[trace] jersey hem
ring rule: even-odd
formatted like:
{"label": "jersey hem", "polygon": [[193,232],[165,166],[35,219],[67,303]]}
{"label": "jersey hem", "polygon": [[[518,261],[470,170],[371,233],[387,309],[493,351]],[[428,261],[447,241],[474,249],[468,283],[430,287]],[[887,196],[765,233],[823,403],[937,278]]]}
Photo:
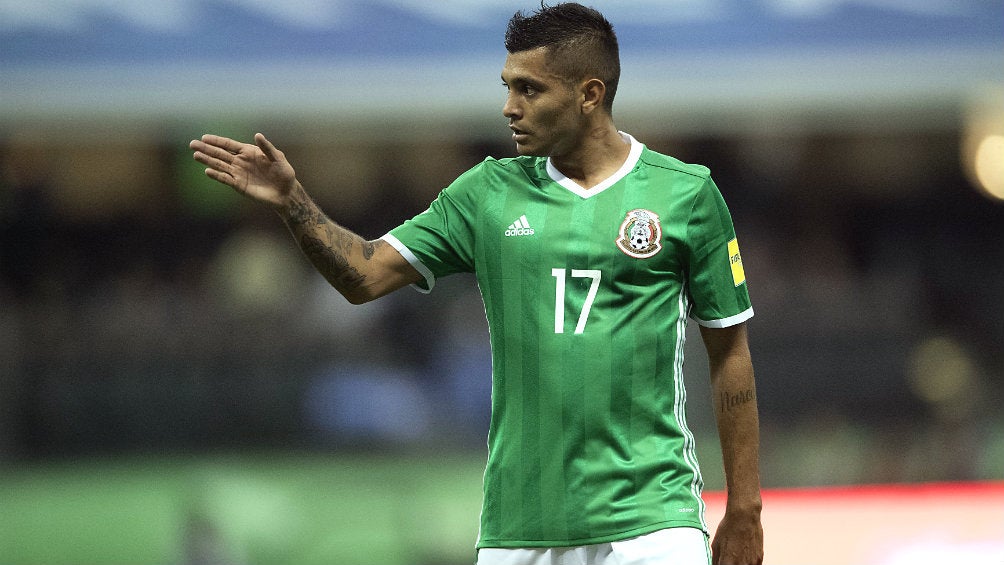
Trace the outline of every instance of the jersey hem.
{"label": "jersey hem", "polygon": [[708,530],[700,523],[690,521],[670,520],[609,535],[567,540],[479,540],[476,546],[477,549],[488,548],[508,549],[553,547],[569,547],[621,541],[669,528],[687,527],[698,529],[708,536]]}
{"label": "jersey hem", "polygon": [[703,320],[695,316],[691,316],[699,325],[710,328],[724,328],[736,325],[752,318],[754,314],[752,306],[741,313],[730,317],[714,320]]}
{"label": "jersey hem", "polygon": [[413,252],[398,239],[394,235],[387,233],[381,239],[387,242],[399,252],[405,260],[409,262],[423,277],[425,281],[426,287],[416,284],[409,285],[416,290],[424,294],[430,294],[435,284],[435,277],[431,270],[415,256]]}

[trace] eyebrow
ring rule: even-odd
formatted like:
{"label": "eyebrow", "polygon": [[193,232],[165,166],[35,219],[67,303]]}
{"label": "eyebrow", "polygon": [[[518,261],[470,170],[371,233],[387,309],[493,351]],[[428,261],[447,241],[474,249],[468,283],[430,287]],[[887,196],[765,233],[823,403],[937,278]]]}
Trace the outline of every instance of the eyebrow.
{"label": "eyebrow", "polygon": [[505,74],[503,73],[500,78],[505,85],[526,84],[538,90],[543,90],[545,85],[540,81],[524,76],[513,76],[510,80],[506,80]]}

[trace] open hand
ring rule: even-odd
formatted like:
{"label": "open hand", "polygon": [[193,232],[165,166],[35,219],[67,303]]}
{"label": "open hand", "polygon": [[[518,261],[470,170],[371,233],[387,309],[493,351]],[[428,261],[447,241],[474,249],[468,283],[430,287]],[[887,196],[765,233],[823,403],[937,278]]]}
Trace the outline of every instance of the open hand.
{"label": "open hand", "polygon": [[205,173],[212,179],[229,186],[241,193],[277,208],[281,208],[287,205],[287,198],[297,183],[294,170],[283,153],[275,147],[259,132],[254,138],[255,144],[242,143],[232,139],[208,134],[190,143],[194,159],[207,166]]}

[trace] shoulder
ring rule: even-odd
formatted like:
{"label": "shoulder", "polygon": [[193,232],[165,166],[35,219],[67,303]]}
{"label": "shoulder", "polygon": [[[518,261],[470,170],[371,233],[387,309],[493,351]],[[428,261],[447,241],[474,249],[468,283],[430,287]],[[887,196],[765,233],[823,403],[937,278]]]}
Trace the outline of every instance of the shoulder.
{"label": "shoulder", "polygon": [[687,163],[676,158],[651,150],[646,147],[639,158],[638,169],[642,169],[642,174],[652,183],[671,194],[677,202],[686,203],[693,207],[696,202],[715,198],[718,189],[713,180],[709,168],[699,164]]}
{"label": "shoulder", "polygon": [[510,158],[500,158],[488,157],[459,176],[451,185],[448,190],[452,193],[472,191],[481,192],[497,187],[501,189],[508,188],[521,183],[526,184],[539,184],[539,179],[546,178],[545,160],[540,158],[522,156]]}
{"label": "shoulder", "polygon": [[520,156],[521,157],[500,158],[488,157],[478,165],[482,170],[486,172],[511,176],[523,176],[531,178],[535,178],[545,174],[546,159],[538,157]]}
{"label": "shoulder", "polygon": [[655,171],[668,175],[680,177],[681,180],[692,179],[693,181],[701,183],[710,181],[711,177],[710,170],[705,166],[698,164],[686,163],[674,157],[654,151],[646,147],[643,151],[639,159],[640,163]]}

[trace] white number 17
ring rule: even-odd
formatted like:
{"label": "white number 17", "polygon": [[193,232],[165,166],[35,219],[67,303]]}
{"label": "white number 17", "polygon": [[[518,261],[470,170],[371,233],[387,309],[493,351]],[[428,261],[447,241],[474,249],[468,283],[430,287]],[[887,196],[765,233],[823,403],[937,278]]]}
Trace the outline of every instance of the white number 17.
{"label": "white number 17", "polygon": [[[601,277],[601,271],[588,269],[571,269],[570,276],[574,278],[592,278],[588,293],[582,307],[574,332],[576,334],[582,334],[584,330],[592,304],[596,297]],[[555,323],[554,330],[556,334],[564,333],[565,305],[566,268],[553,268],[551,273],[556,279],[555,310]]]}

